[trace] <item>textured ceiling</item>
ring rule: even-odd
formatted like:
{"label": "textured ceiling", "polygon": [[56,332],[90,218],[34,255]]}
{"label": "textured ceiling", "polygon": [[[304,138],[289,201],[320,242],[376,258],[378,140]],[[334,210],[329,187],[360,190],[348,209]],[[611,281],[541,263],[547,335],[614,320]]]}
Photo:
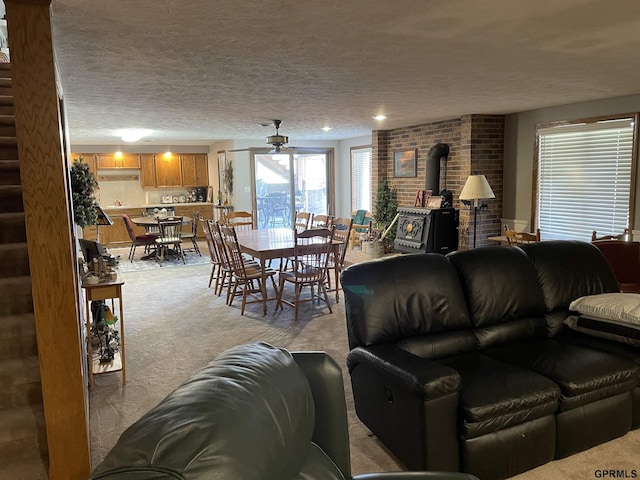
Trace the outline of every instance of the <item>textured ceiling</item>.
{"label": "textured ceiling", "polygon": [[[279,0],[52,0],[52,22],[55,48],[66,104],[72,144],[118,143],[117,130],[130,127],[151,129],[150,142],[203,143],[232,139],[260,139],[274,131],[258,124],[282,118],[281,133],[289,136],[292,144],[297,140],[334,140],[367,135],[373,130],[412,125],[474,113],[502,114],[550,106],[640,93],[640,67],[638,63],[640,4],[637,0],[507,0]],[[382,112],[389,118],[379,123],[371,116]],[[320,129],[326,125],[334,128],[326,134]]]}

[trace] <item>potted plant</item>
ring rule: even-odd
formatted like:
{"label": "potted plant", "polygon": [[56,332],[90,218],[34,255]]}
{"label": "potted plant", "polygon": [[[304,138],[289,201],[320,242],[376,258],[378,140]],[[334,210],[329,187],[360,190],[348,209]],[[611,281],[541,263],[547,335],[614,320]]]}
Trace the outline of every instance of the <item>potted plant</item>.
{"label": "potted plant", "polygon": [[369,247],[374,249],[374,256],[380,252],[383,253],[393,250],[393,244],[396,234],[396,230],[391,227],[397,215],[398,203],[395,192],[392,188],[388,180],[386,178],[379,184],[376,198],[374,214],[374,222],[372,236],[372,240],[379,244],[370,244]]}
{"label": "potted plant", "polygon": [[71,184],[74,219],[75,223],[81,228],[97,224],[96,200],[95,202],[94,189],[98,184],[93,174],[90,170],[89,165],[83,162],[82,156],[78,156],[73,162],[71,169]]}

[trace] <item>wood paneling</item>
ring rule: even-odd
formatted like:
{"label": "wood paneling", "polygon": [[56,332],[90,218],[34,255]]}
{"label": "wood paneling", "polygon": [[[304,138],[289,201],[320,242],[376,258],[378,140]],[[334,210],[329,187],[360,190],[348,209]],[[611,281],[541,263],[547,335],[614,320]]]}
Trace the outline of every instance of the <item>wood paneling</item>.
{"label": "wood paneling", "polygon": [[50,1],[5,0],[12,65],[14,105],[31,278],[50,467],[50,479],[86,479],[90,470],[88,433],[87,388],[82,366],[85,359],[81,345],[80,289],[77,262],[75,227],[72,222],[70,193],[67,188],[70,163],[63,150],[50,21]]}

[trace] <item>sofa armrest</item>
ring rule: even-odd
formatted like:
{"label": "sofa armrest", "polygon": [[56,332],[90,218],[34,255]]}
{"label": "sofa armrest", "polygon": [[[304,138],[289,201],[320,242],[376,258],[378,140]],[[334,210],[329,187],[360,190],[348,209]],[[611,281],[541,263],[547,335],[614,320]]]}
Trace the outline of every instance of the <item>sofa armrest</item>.
{"label": "sofa armrest", "polygon": [[414,471],[410,472],[396,472],[374,473],[357,475],[352,477],[352,480],[478,480],[478,478],[470,474],[457,472]]}
{"label": "sofa armrest", "polygon": [[367,347],[357,347],[350,352],[347,358],[347,363],[350,373],[359,363],[367,363],[384,377],[426,400],[438,398],[459,391],[461,380],[459,373],[453,369],[436,361],[420,357],[390,344],[384,344]]}

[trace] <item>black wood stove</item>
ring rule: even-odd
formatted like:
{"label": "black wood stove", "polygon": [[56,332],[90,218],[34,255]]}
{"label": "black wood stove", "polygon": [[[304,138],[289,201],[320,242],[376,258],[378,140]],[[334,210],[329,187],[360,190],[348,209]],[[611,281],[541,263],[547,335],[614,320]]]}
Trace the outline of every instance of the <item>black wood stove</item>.
{"label": "black wood stove", "polygon": [[415,207],[399,207],[397,211],[399,215],[397,226],[396,237],[394,241],[394,250],[405,253],[438,253],[445,254],[458,249],[458,237],[459,211],[453,208],[432,209]]}

